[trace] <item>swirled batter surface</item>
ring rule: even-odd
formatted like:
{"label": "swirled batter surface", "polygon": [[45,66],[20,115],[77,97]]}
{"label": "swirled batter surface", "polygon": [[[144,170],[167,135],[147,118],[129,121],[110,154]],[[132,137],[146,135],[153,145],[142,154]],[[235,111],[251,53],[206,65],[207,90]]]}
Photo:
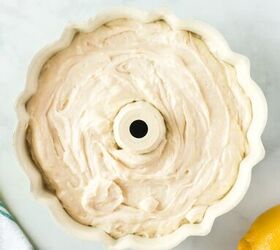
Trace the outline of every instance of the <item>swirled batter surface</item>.
{"label": "swirled batter surface", "polygon": [[[148,237],[165,235],[174,231],[182,224],[201,222],[207,208],[225,196],[235,182],[240,163],[247,153],[248,149],[246,135],[251,119],[251,106],[250,101],[239,84],[234,67],[222,61],[211,52],[201,37],[188,31],[172,29],[166,22],[161,20],[150,23],[143,23],[128,19],[120,19],[109,22],[89,33],[77,33],[69,46],[52,56],[44,65],[39,76],[37,90],[27,103],[27,111],[31,115],[26,137],[32,157],[41,172],[47,186],[56,195],[67,212],[76,220],[83,224],[97,227],[117,238],[131,233]],[[113,121],[119,110],[125,105],[135,101],[145,101],[153,105],[163,116],[166,128],[165,137],[157,148],[145,154],[133,154],[117,146],[113,133]]]}

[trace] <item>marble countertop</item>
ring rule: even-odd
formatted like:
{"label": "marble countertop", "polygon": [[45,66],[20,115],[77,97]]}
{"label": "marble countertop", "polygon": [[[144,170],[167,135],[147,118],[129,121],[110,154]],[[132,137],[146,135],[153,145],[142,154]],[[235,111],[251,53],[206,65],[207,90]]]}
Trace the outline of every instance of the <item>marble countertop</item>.
{"label": "marble countertop", "polygon": [[269,116],[263,139],[266,150],[266,157],[253,171],[252,180],[249,190],[240,204],[233,210],[217,219],[210,234],[203,237],[190,237],[178,246],[175,250],[235,250],[238,241],[258,214],[276,204],[280,203],[280,77],[279,59],[280,55],[280,2],[276,0],[226,0],[192,0],[161,0],[142,1],[138,0],[79,0],[75,1],[63,0],[34,1],[30,0],[0,0],[0,195],[15,216],[36,247],[45,250],[66,250],[105,249],[100,243],[80,240],[65,232],[54,220],[45,206],[35,201],[29,190],[29,182],[16,158],[12,143],[13,132],[17,121],[14,106],[15,99],[24,87],[27,68],[33,55],[42,47],[59,37],[65,25],[69,23],[86,20],[100,10],[123,5],[148,9],[166,7],[182,18],[195,18],[209,23],[222,32],[233,50],[247,56],[251,61],[252,78],[260,85],[266,95],[269,111]]}

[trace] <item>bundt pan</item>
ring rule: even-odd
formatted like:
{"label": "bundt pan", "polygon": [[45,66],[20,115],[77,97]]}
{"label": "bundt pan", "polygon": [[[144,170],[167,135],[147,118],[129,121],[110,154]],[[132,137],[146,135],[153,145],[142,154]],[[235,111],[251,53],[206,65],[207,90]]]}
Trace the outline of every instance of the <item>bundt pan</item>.
{"label": "bundt pan", "polygon": [[[70,26],[65,29],[60,39],[40,51],[33,59],[30,65],[27,76],[26,86],[17,103],[16,109],[18,116],[18,124],[14,139],[16,150],[19,160],[30,180],[31,186],[31,191],[36,198],[48,206],[56,220],[68,231],[80,238],[90,240],[99,241],[103,243],[110,249],[171,249],[190,236],[205,235],[209,233],[215,219],[216,218],[232,209],[238,204],[245,194],[248,188],[250,182],[252,169],[264,156],[264,149],[261,140],[261,135],[265,126],[267,118],[267,107],[265,98],[261,90],[251,78],[249,61],[246,57],[232,52],[227,43],[220,33],[208,25],[198,21],[190,20],[182,20],[165,11],[153,11],[149,12],[133,9],[121,8],[101,13],[87,22],[80,24]],[[235,69],[237,80],[239,84],[250,101],[251,112],[252,114],[251,121],[247,131],[248,152],[241,162],[238,171],[234,184],[226,194],[207,208],[201,221],[194,223],[184,223],[175,230],[166,235],[154,237],[147,237],[134,234],[129,234],[119,237],[112,237],[100,228],[82,224],[75,220],[67,213],[62,204],[55,194],[47,189],[40,172],[32,159],[26,139],[26,135],[30,117],[27,111],[27,103],[37,90],[38,80],[41,70],[47,60],[59,51],[69,46],[75,35],[79,32],[90,32],[95,30],[106,23],[121,18],[131,19],[143,23],[147,23],[162,20],[166,22],[172,29],[179,30],[188,31],[198,36],[203,41],[214,56],[221,61],[230,65]],[[157,112],[156,116],[161,122],[161,137],[166,133],[163,120],[158,113],[153,107],[149,105],[150,112]],[[140,145],[138,149],[140,153],[147,152]],[[121,144],[125,142],[120,138],[116,138]],[[118,128],[115,128],[116,137],[121,136],[116,132]],[[152,145],[153,149],[157,145]]]}

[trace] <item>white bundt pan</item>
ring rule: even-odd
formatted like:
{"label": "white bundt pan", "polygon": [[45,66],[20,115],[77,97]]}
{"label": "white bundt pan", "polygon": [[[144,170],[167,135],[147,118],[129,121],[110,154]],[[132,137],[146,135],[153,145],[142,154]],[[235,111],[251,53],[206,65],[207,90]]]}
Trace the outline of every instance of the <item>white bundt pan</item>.
{"label": "white bundt pan", "polygon": [[[215,219],[216,218],[232,209],[241,201],[247,190],[250,182],[252,168],[265,156],[264,148],[261,140],[261,136],[267,120],[267,106],[265,98],[262,92],[255,82],[250,77],[250,66],[249,61],[246,57],[232,52],[227,43],[221,34],[213,28],[203,23],[192,20],[181,20],[165,11],[155,11],[149,12],[133,9],[121,8],[101,13],[87,22],[77,25],[71,25],[65,29],[60,39],[43,49],[36,55],[32,61],[28,71],[26,85],[25,89],[18,100],[16,108],[18,116],[18,124],[15,136],[15,144],[16,150],[19,160],[30,180],[31,186],[31,191],[36,198],[48,206],[54,216],[57,220],[64,228],[80,238],[90,240],[99,241],[103,243],[110,249],[125,249],[129,248],[136,249],[171,249],[190,236],[205,235],[209,233]],[[68,46],[76,32],[89,32],[94,30],[98,27],[107,22],[119,18],[130,18],[138,20],[142,22],[150,22],[161,19],[166,21],[170,26],[178,29],[187,30],[199,34],[215,56],[235,67],[239,83],[242,87],[251,101],[253,115],[251,124],[248,131],[249,153],[241,162],[238,176],[234,185],[224,198],[208,208],[201,223],[197,224],[187,224],[183,225],[174,232],[166,236],[155,238],[148,238],[132,235],[128,235],[118,239],[114,239],[100,229],[83,225],[75,221],[68,215],[55,195],[47,191],[44,187],[42,178],[37,168],[32,161],[26,145],[25,136],[26,130],[29,120],[29,116],[26,110],[26,103],[31,96],[36,92],[38,76],[43,65],[53,54]]]}

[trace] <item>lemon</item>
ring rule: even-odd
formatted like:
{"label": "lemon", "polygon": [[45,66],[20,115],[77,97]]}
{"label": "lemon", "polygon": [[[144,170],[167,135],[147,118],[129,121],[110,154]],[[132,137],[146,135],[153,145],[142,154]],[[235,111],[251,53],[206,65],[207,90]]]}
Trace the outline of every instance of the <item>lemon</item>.
{"label": "lemon", "polygon": [[280,250],[280,204],[268,210],[259,216],[254,222],[249,230],[245,235],[240,241],[238,245],[238,250]]}

